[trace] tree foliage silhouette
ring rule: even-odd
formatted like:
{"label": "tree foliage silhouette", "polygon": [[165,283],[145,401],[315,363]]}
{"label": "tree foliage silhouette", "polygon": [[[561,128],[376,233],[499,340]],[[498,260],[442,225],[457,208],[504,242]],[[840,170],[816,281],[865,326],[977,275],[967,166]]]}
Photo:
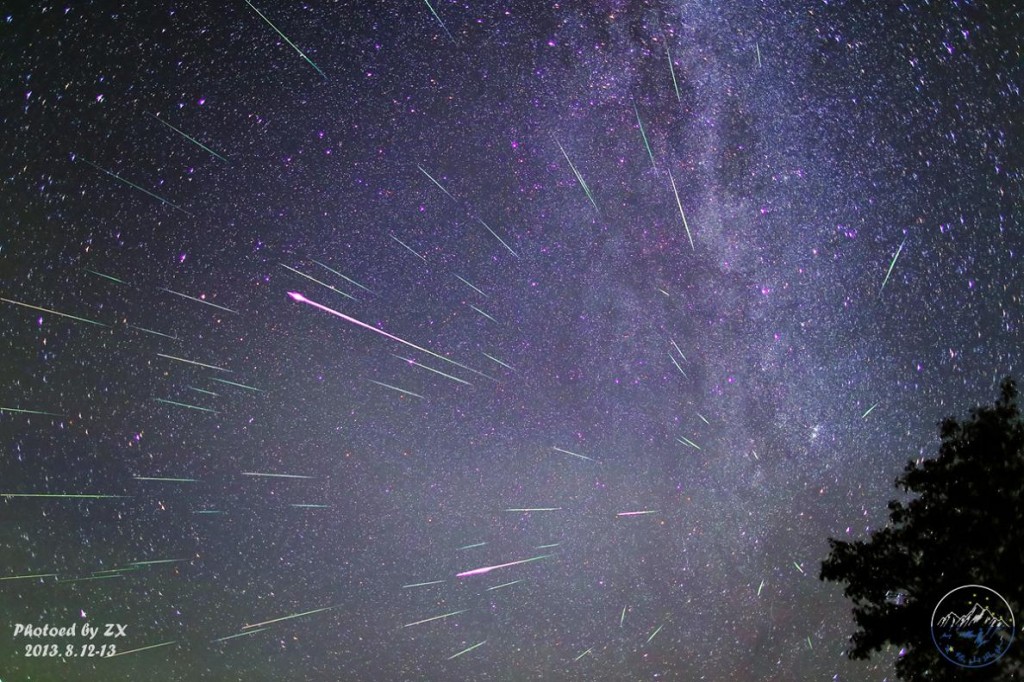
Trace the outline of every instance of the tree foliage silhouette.
{"label": "tree foliage silhouette", "polygon": [[[956,666],[939,653],[932,640],[930,624],[933,611],[945,594],[962,585],[977,584],[991,588],[1007,599],[1019,626],[1024,592],[1024,430],[1014,381],[1006,378],[995,405],[975,408],[966,422],[947,417],[940,425],[941,443],[937,459],[909,462],[895,485],[914,496],[909,503],[889,502],[890,518],[888,525],[872,533],[869,540],[849,542],[829,538],[830,554],[822,563],[820,579],[845,583],[844,594],[853,601],[853,616],[858,629],[851,637],[850,659],[865,659],[889,643],[906,651],[896,662],[896,673],[902,680],[1024,680],[1024,641],[1017,637],[1000,660],[983,668],[969,669]],[[907,599],[893,598],[902,591]]]}

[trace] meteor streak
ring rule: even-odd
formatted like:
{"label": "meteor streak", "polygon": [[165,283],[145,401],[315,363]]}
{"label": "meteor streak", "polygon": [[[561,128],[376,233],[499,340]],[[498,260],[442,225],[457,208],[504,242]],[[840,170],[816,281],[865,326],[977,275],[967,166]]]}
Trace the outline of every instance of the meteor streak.
{"label": "meteor streak", "polygon": [[198,479],[186,478],[151,477],[134,476],[134,480],[144,481],[165,482],[178,482],[185,483],[198,482]]}
{"label": "meteor streak", "polygon": [[669,355],[670,359],[683,376],[688,379],[688,375],[687,375],[673,355],[670,352]]}
{"label": "meteor streak", "polygon": [[130,496],[116,495],[86,494],[47,494],[17,493],[0,493],[0,497],[11,498],[58,498],[81,499],[98,499],[121,498]]}
{"label": "meteor streak", "polygon": [[428,0],[424,0],[430,11],[442,28],[451,41],[454,43],[456,42],[454,38]]}
{"label": "meteor streak", "polygon": [[177,401],[159,398],[153,398],[154,401],[166,404],[172,405],[203,412],[215,414],[219,414],[219,412],[215,410]]}
{"label": "meteor streak", "polygon": [[451,199],[457,201],[455,197],[421,166],[417,164],[417,168],[425,175],[443,192]]}
{"label": "meteor streak", "polygon": [[487,545],[487,542],[478,542],[480,543],[471,544],[456,548],[458,550],[464,550],[481,547]]}
{"label": "meteor streak", "polygon": [[0,297],[0,300],[5,302],[35,310],[87,323],[98,326],[105,327],[110,326],[105,324],[84,318],[33,305]]}
{"label": "meteor streak", "polygon": [[556,451],[576,457],[584,460],[591,461],[595,461],[593,458],[570,451],[555,446],[551,448]]}
{"label": "meteor streak", "polygon": [[646,642],[646,643],[650,643],[654,638],[661,630],[663,628],[663,624],[662,624],[652,633]]}
{"label": "meteor streak", "polygon": [[765,580],[762,580],[758,588],[757,592],[757,596],[760,596],[763,588],[765,584]]}
{"label": "meteor streak", "polygon": [[188,135],[179,129],[155,115],[153,117],[186,139],[199,147],[205,151],[228,164],[228,160],[219,154],[192,137]]}
{"label": "meteor streak", "polygon": [[370,289],[356,281],[335,270],[321,262],[314,259],[309,259],[314,263],[322,267],[332,273],[344,279],[354,285],[372,294],[376,293]]}
{"label": "meteor streak", "polygon": [[219,394],[206,390],[191,386],[188,386],[189,389],[203,394],[215,397],[219,397]]}
{"label": "meteor streak", "polygon": [[486,353],[487,352],[482,352],[482,354],[489,359],[502,366],[510,370],[514,371],[515,368],[499,359]]}
{"label": "meteor streak", "polygon": [[700,446],[699,446],[684,436],[679,436],[681,437],[677,437],[677,441],[683,444],[687,445],[696,449],[701,450]]}
{"label": "meteor streak", "polygon": [[424,396],[392,385],[370,379],[368,379],[369,382],[389,389],[402,394],[423,399],[424,399]]}
{"label": "meteor streak", "polygon": [[801,574],[805,574],[805,572],[799,564],[795,561],[793,561],[793,565],[797,568],[797,570],[801,572]]}
{"label": "meteor streak", "polygon": [[424,256],[420,254],[394,235],[388,235],[395,241],[405,248],[413,254],[425,262],[427,262],[427,260]]}
{"label": "meteor streak", "polygon": [[60,417],[67,417],[64,415],[43,411],[31,410],[14,408],[4,407],[0,407],[0,413],[5,412],[24,414],[51,416]]}
{"label": "meteor streak", "polygon": [[488,224],[478,217],[477,219],[488,231],[492,235],[515,257],[519,259],[519,255],[496,233]]}
{"label": "meteor streak", "polygon": [[642,511],[638,511],[620,512],[615,515],[619,517],[630,516],[646,515],[658,513],[658,510],[640,510]]}
{"label": "meteor streak", "polygon": [[579,183],[597,212],[600,212],[595,202],[592,194],[587,184],[568,156],[566,152],[559,142],[553,136],[553,138],[569,165]]}
{"label": "meteor streak", "polygon": [[542,549],[551,548],[555,547],[560,546],[561,542],[558,543],[546,544],[534,547],[537,549]]}
{"label": "meteor streak", "polygon": [[338,289],[315,278],[287,265],[280,262],[281,266],[294,273],[345,297],[354,301],[359,300],[349,294]]}
{"label": "meteor streak", "polygon": [[174,340],[178,340],[178,336],[173,336],[160,332],[137,326],[129,324],[127,326],[134,329],[147,333],[167,338]]}
{"label": "meteor streak", "polygon": [[762,64],[761,54],[760,51],[759,47],[759,43],[755,43],[755,47],[757,59],[758,67],[761,68]]}
{"label": "meteor streak", "polygon": [[674,340],[675,339],[670,339],[670,341],[675,349],[679,354],[683,361],[687,361],[686,357],[685,356],[679,347]]}
{"label": "meteor streak", "polygon": [[485,589],[485,591],[492,591],[504,588],[524,581],[524,579],[520,579],[505,583],[488,588]]}
{"label": "meteor streak", "polygon": [[240,637],[251,635],[266,630],[266,628],[258,628],[260,629],[251,630],[247,632],[243,632],[220,638],[211,641],[211,643],[221,642],[229,640]]}
{"label": "meteor streak", "polygon": [[231,373],[232,371],[221,367],[181,358],[160,353],[156,353],[157,356],[176,361],[202,367],[219,371]]}
{"label": "meteor streak", "polygon": [[461,656],[485,644],[487,640],[484,640],[465,649],[449,657],[447,660],[452,660]]}
{"label": "meteor streak", "polygon": [[657,170],[654,158],[642,123],[636,106],[634,103],[634,110],[642,137],[644,145],[646,149],[655,171]]}
{"label": "meteor streak", "polygon": [[880,401],[874,404],[862,415],[862,419],[867,417],[880,403]]}
{"label": "meteor streak", "polygon": [[691,249],[695,251],[695,248],[691,233],[685,216],[674,180],[674,179],[669,168],[669,175],[671,184],[675,198],[689,241],[691,245]]}
{"label": "meteor streak", "polygon": [[469,308],[470,307],[481,315],[490,320],[497,323],[497,320],[490,315],[473,304],[469,304]]}
{"label": "meteor streak", "polygon": [[485,298],[489,298],[486,293],[481,290],[468,281],[457,274],[454,274],[454,276]]}
{"label": "meteor streak", "polygon": [[130,562],[130,566],[138,566],[155,565],[171,563],[175,563],[185,561],[184,559],[165,559],[163,560],[150,560],[146,561]]}
{"label": "meteor streak", "polygon": [[447,378],[464,385],[472,385],[471,383],[449,374],[422,364],[412,359],[403,357],[396,354],[392,354],[393,356],[402,360],[408,363],[422,368]]}
{"label": "meteor streak", "polygon": [[327,75],[307,56],[284,34],[258,9],[248,0],[246,2],[270,27],[274,29],[283,40],[289,45],[307,62],[327,81]]}
{"label": "meteor streak", "polygon": [[681,96],[678,85],[671,56],[667,43],[666,44],[666,51],[672,80],[676,96],[677,96],[677,101],[681,102]]}
{"label": "meteor streak", "polygon": [[448,358],[379,329],[309,299],[297,292],[288,292],[288,296],[295,301],[306,304],[351,323],[398,342],[466,370],[487,378],[492,378],[480,372]]}
{"label": "meteor streak", "polygon": [[314,477],[305,475],[284,474],[260,472],[242,472],[243,476],[258,477],[287,478],[288,479],[314,479]]}
{"label": "meteor streak", "polygon": [[265,392],[265,390],[236,382],[218,378],[212,376],[210,380],[225,384],[256,392]]}
{"label": "meteor streak", "polygon": [[537,512],[556,511],[564,509],[560,508],[546,507],[548,508],[508,508],[503,511],[510,512],[519,512],[526,513],[533,512]]}
{"label": "meteor streak", "polygon": [[624,606],[621,613],[620,618],[620,628],[621,628],[623,624],[627,609],[627,606]]}
{"label": "meteor streak", "polygon": [[895,254],[890,265],[885,278],[883,282],[879,291],[880,295],[889,279],[898,258],[905,244],[906,240],[905,238],[895,253]]}
{"label": "meteor streak", "polygon": [[179,206],[161,196],[127,180],[118,175],[99,166],[83,158],[81,160],[96,169],[137,190],[142,192],[179,211],[191,217],[193,214],[183,209]]}
{"label": "meteor streak", "polygon": [[454,612],[448,613],[403,625],[403,627],[409,627],[434,621],[443,619],[466,612],[468,610],[460,610]]}
{"label": "meteor streak", "polygon": [[56,577],[58,574],[31,574],[29,575],[25,575],[4,577],[0,577],[0,581],[18,580],[25,579],[30,579],[52,577]]}
{"label": "meteor streak", "polygon": [[431,581],[412,584],[404,585],[402,587],[403,589],[407,589],[445,583],[443,582],[447,582],[443,580],[438,580],[434,581]]}
{"label": "meteor streak", "polygon": [[703,415],[698,412],[697,415],[705,424],[710,425],[710,423]]}
{"label": "meteor streak", "polygon": [[574,662],[576,662],[588,654],[592,652],[592,647],[580,654],[575,658],[574,657]]}
{"label": "meteor streak", "polygon": [[92,274],[111,281],[117,283],[126,285],[126,282],[115,277],[108,275],[86,268],[86,272],[88,272]]}
{"label": "meteor streak", "polygon": [[160,290],[167,292],[192,301],[197,302],[234,314],[238,314],[238,311],[207,301],[201,298],[198,298],[165,288],[161,286]]}
{"label": "meteor streak", "polygon": [[148,646],[130,650],[117,652],[108,657],[121,656],[157,648],[171,645],[176,643],[176,641],[170,641]]}
{"label": "meteor streak", "polygon": [[330,505],[318,504],[311,504],[295,503],[288,505],[294,508],[320,509],[330,508]]}
{"label": "meteor streak", "polygon": [[475,569],[456,574],[456,577],[467,577],[485,574],[493,570],[533,562],[554,556],[549,554],[511,562],[485,567]]}
{"label": "meteor streak", "polygon": [[337,608],[337,606],[332,606],[312,610],[305,612],[290,615],[262,622],[243,626],[242,630],[247,630],[251,628],[255,628],[270,624],[292,619],[325,611]]}

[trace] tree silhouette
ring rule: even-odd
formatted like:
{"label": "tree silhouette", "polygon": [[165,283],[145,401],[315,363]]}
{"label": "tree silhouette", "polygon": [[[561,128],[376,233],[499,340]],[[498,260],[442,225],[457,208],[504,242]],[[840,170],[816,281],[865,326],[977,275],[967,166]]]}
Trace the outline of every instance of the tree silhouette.
{"label": "tree silhouette", "polygon": [[822,563],[820,580],[845,583],[844,594],[853,601],[853,616],[858,629],[851,637],[850,659],[865,659],[889,643],[901,649],[895,671],[902,680],[1024,680],[1024,641],[1017,637],[1000,660],[983,668],[968,669],[953,664],[941,655],[932,640],[931,619],[937,604],[950,591],[962,585],[984,585],[1007,599],[1019,626],[1024,593],[1024,431],[1014,382],[1008,378],[1001,383],[1001,394],[995,405],[976,408],[964,423],[948,417],[940,426],[941,444],[937,459],[909,461],[895,486],[915,495],[909,503],[889,502],[890,520],[885,527],[873,532],[868,541],[847,542],[829,538],[830,554]]}

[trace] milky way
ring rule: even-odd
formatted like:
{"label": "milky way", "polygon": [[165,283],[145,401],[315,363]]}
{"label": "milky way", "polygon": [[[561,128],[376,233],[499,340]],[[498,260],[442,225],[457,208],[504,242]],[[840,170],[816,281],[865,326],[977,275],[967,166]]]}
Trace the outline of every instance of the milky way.
{"label": "milky way", "polygon": [[[844,656],[853,624],[840,587],[817,580],[829,537],[860,538],[885,521],[893,480],[907,460],[935,453],[937,420],[991,399],[1002,376],[1016,372],[1022,340],[1021,16],[982,3],[840,7],[828,2],[752,3],[336,3],[42,3],[3,11],[0,275],[0,678],[130,680],[881,680],[891,676],[896,649],[856,663]],[[121,624],[124,636],[16,638],[16,624],[70,626]]]}

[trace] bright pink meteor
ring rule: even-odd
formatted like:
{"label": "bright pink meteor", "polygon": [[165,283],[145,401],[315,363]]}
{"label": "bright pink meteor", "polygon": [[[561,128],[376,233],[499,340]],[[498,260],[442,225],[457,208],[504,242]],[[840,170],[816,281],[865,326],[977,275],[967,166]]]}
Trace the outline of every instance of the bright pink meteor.
{"label": "bright pink meteor", "polygon": [[497,565],[479,568],[457,574],[456,577],[466,577],[485,574],[493,570],[531,562],[550,557],[551,555],[542,555],[537,557],[505,563]]}
{"label": "bright pink meteor", "polygon": [[437,358],[479,375],[489,378],[487,375],[441,355],[400,338],[328,307],[311,300],[297,292],[287,292],[289,297],[298,302],[304,303],[354,324]]}

